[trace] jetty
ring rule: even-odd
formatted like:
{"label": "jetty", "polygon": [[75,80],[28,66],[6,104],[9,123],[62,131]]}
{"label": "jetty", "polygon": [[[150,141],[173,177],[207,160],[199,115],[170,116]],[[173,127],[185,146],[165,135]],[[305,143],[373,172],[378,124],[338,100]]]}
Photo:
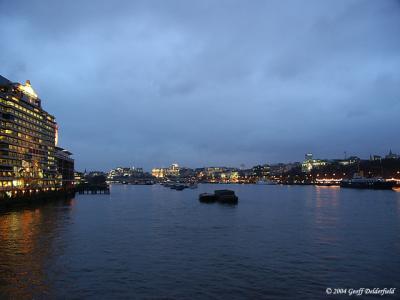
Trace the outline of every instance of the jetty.
{"label": "jetty", "polygon": [[76,192],[79,194],[110,194],[110,190],[109,185],[95,185],[87,184],[89,185],[83,184],[85,185],[80,185],[75,188]]}

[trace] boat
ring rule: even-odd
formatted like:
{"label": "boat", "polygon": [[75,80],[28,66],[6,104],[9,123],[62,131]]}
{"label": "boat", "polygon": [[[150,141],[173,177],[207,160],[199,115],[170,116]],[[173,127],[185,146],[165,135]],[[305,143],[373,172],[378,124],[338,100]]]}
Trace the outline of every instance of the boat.
{"label": "boat", "polygon": [[172,189],[174,189],[180,191],[184,190],[186,187],[184,184],[174,184],[169,187]]}
{"label": "boat", "polygon": [[185,185],[181,184],[178,185],[177,184],[175,189],[179,191],[181,191],[185,189],[187,187]]}
{"label": "boat", "polygon": [[366,178],[357,174],[355,174],[352,179],[344,180],[343,179],[340,183],[340,187],[347,188],[368,189],[390,190],[394,189],[395,183],[396,182],[392,181],[387,181],[384,179],[380,177]]}
{"label": "boat", "polygon": [[334,186],[338,186],[339,184],[335,182],[320,182],[316,183],[316,185],[321,186],[328,186],[326,187]]}

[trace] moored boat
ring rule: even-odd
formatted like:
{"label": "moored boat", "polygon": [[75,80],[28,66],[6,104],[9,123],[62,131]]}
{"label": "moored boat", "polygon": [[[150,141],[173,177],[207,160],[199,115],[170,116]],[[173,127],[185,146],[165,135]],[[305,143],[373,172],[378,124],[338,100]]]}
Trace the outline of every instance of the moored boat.
{"label": "moored boat", "polygon": [[185,189],[187,187],[185,185],[179,184],[181,185],[176,185],[175,189],[179,191],[181,191]]}
{"label": "moored boat", "polygon": [[172,189],[174,189],[180,191],[184,190],[186,187],[184,184],[182,184],[176,183],[178,184],[174,184],[169,187]]}
{"label": "moored boat", "polygon": [[344,180],[341,181],[340,186],[344,188],[370,189],[391,190],[393,189],[395,185],[395,181],[386,181],[385,179],[378,177],[370,178],[366,178],[357,174],[355,174],[352,179]]}

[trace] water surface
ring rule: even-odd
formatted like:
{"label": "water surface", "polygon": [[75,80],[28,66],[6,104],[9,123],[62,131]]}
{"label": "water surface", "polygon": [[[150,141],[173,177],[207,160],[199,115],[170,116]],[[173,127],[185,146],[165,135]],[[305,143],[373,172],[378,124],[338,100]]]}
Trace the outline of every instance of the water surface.
{"label": "water surface", "polygon": [[[325,288],[375,288],[400,288],[400,193],[391,191],[365,191],[329,187],[293,186],[229,185],[239,197],[239,204],[235,206],[198,203],[198,193],[224,187],[223,185],[200,185],[198,190],[175,191],[157,185],[147,186],[113,185],[110,195],[79,195],[68,201],[57,201],[39,206],[0,213],[0,298],[34,299],[127,299],[327,299]],[[366,299],[395,299],[396,296],[370,297]]]}

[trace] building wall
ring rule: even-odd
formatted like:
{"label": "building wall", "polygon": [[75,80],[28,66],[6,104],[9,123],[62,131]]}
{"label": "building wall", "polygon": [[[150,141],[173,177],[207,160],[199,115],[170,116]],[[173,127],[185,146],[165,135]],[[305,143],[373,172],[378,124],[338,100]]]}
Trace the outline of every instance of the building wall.
{"label": "building wall", "polygon": [[61,180],[63,188],[68,189],[73,188],[75,183],[74,164],[74,160],[67,154],[62,150],[58,150],[56,153],[56,161],[59,180]]}
{"label": "building wall", "polygon": [[0,191],[5,191],[35,189],[46,190],[51,189],[55,189],[61,186],[61,181],[58,175],[55,157],[55,149],[57,129],[57,125],[54,117],[41,108],[41,101],[36,95],[28,82],[24,85],[2,81],[0,85]]}

